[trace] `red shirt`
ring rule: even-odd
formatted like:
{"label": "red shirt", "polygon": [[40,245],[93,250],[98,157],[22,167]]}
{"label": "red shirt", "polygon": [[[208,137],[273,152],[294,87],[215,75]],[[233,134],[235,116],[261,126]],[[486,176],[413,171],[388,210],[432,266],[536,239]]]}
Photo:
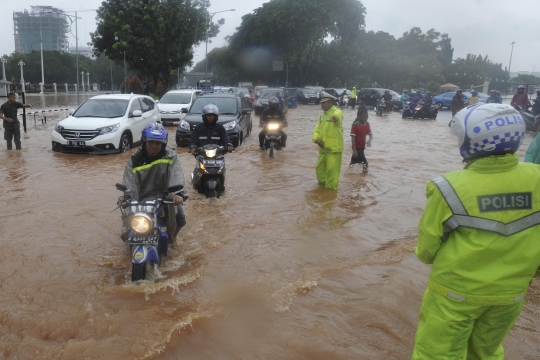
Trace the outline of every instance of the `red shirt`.
{"label": "red shirt", "polygon": [[355,137],[355,148],[360,149],[365,149],[366,140],[366,136],[372,133],[371,132],[370,126],[368,121],[366,123],[362,125],[359,121],[354,121],[356,122],[353,122],[350,135]]}

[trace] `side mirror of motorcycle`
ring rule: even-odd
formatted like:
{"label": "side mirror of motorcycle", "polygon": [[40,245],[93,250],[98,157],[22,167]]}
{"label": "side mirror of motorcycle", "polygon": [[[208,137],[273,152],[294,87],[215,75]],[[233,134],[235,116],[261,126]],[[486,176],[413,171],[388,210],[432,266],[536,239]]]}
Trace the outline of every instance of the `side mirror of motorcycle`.
{"label": "side mirror of motorcycle", "polygon": [[116,189],[121,191],[125,191],[124,192],[128,190],[126,189],[128,189],[126,185],[118,183],[116,183]]}
{"label": "side mirror of motorcycle", "polygon": [[179,185],[174,185],[170,186],[167,190],[167,192],[175,192],[183,189],[184,187],[183,185],[177,184]]}

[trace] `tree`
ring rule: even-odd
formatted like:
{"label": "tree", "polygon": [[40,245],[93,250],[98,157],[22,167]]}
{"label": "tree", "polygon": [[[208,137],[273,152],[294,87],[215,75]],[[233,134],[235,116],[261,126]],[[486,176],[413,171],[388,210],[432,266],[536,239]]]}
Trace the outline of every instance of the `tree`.
{"label": "tree", "polygon": [[[172,70],[190,65],[193,57],[193,46],[198,44],[206,38],[206,17],[209,0],[108,0],[99,7],[97,13],[97,29],[91,36],[95,54],[104,53],[113,60],[122,61],[125,53],[126,61],[133,67],[146,72],[152,76],[155,83],[162,82],[166,90],[169,86],[169,78]],[[212,37],[218,33],[219,25],[211,22],[208,26],[208,36]],[[222,24],[223,19],[217,23]]]}

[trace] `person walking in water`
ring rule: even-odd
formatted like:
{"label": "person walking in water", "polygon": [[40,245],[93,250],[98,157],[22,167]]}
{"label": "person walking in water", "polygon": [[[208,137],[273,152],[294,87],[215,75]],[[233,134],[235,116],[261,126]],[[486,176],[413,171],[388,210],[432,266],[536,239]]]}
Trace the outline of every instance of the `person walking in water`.
{"label": "person walking in water", "polygon": [[337,98],[323,91],[321,94],[320,106],[324,112],[319,118],[311,141],[319,146],[319,155],[316,167],[316,176],[319,183],[324,184],[327,189],[338,189],[339,180],[341,171],[343,145],[343,130],[342,126],[343,120],[343,112],[335,107],[334,103]]}
{"label": "person walking in water", "polygon": [[[353,154],[349,166],[353,165],[357,163],[362,165],[363,169],[363,173],[368,173],[368,163],[364,153],[366,146],[370,147],[373,136],[370,128],[370,124],[367,122],[368,118],[368,113],[365,111],[359,115],[352,125],[350,134],[351,138]],[[370,138],[366,142],[366,137]]]}
{"label": "person walking in water", "polygon": [[14,93],[9,93],[7,102],[1,105],[0,110],[0,117],[3,121],[4,133],[4,138],[7,144],[7,150],[12,150],[12,142],[14,139],[16,150],[21,150],[20,131],[20,123],[17,117],[17,112],[19,108],[28,108],[32,106],[29,104],[24,104],[15,101],[16,97]]}
{"label": "person walking in water", "polygon": [[464,96],[461,89],[458,89],[455,94],[453,98],[451,106],[452,108],[452,118],[458,112],[465,107],[464,102]]}
{"label": "person walking in water", "polygon": [[[521,163],[516,152],[524,139],[526,127],[518,112],[509,105],[497,104],[481,104],[461,111],[452,119],[451,130],[457,136],[460,153],[466,163],[464,169],[452,172],[428,182],[426,191],[427,203],[419,223],[418,240],[415,253],[421,261],[432,266],[421,306],[412,359],[417,360],[477,359],[504,360],[504,350],[501,344],[520,315],[529,286],[533,278],[540,275],[540,184],[540,166],[528,163]],[[500,119],[518,119],[514,121],[501,122]]]}

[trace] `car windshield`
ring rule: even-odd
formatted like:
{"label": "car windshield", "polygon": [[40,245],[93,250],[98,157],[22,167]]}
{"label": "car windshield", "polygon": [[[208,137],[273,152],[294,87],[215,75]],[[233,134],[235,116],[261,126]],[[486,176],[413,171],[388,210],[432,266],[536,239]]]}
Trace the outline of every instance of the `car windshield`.
{"label": "car windshield", "polygon": [[259,98],[264,99],[268,99],[273,96],[276,96],[276,93],[279,92],[281,93],[281,90],[276,89],[272,89],[270,90],[264,90],[260,92]]}
{"label": "car windshield", "polygon": [[316,94],[316,91],[313,89],[307,88],[303,88],[305,89],[301,89],[304,94]]}
{"label": "car windshield", "polygon": [[219,115],[225,115],[229,114],[236,115],[237,113],[237,98],[217,97],[208,97],[204,96],[196,99],[192,106],[190,110],[190,114],[201,114],[203,107],[207,104],[213,104],[217,106],[219,110]]}
{"label": "car windshield", "polygon": [[289,97],[293,97],[297,95],[297,89],[285,89],[286,93]]}
{"label": "car windshield", "polygon": [[191,93],[166,93],[160,100],[161,105],[162,104],[189,104],[191,101]]}
{"label": "car windshield", "polygon": [[78,108],[76,112],[71,116],[76,117],[91,117],[110,118],[123,117],[126,111],[130,100],[118,99],[89,99]]}
{"label": "car windshield", "polygon": [[400,93],[399,95],[397,92],[390,90],[390,94],[394,96],[400,97]]}

